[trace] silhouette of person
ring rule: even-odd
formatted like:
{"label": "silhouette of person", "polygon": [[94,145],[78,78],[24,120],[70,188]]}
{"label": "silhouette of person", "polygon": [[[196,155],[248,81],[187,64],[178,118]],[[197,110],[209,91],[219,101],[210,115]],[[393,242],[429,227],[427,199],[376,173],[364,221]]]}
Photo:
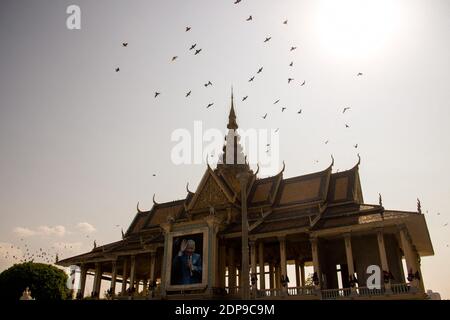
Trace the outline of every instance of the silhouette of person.
{"label": "silhouette of person", "polygon": [[180,249],[177,255],[174,257],[172,265],[172,273],[177,277],[174,284],[190,284],[201,283],[202,273],[202,263],[200,254],[195,253],[195,241],[191,239],[187,240],[183,239],[180,246]]}

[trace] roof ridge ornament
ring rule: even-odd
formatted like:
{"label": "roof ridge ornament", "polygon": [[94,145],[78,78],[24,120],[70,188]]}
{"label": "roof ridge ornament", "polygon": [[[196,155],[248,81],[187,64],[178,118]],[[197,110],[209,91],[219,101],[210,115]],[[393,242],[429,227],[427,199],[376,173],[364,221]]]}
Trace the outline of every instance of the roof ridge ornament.
{"label": "roof ridge ornament", "polygon": [[189,182],[187,182],[186,189],[187,192],[190,193],[194,193],[189,190]]}
{"label": "roof ridge ornament", "polygon": [[138,213],[142,213],[144,212],[140,210],[139,205],[139,200],[137,203],[136,209],[137,207],[137,211]]}
{"label": "roof ridge ornament", "polygon": [[357,168],[359,166],[361,162],[361,158],[359,153],[357,154],[358,158],[358,161],[356,165]]}
{"label": "roof ridge ornament", "polygon": [[417,200],[417,210],[419,214],[422,214],[421,203],[420,199],[418,197]]}
{"label": "roof ridge ornament", "polygon": [[155,201],[155,195],[156,195],[154,192],[153,196],[152,201],[153,199],[153,204],[155,205],[157,205],[160,204]]}
{"label": "roof ridge ornament", "polygon": [[254,174],[256,176],[258,173],[260,169],[259,164],[258,162],[257,164],[257,169]]}
{"label": "roof ridge ornament", "polygon": [[335,160],[333,156],[333,154],[331,154],[331,157],[332,161],[330,165],[330,167],[333,167]]}

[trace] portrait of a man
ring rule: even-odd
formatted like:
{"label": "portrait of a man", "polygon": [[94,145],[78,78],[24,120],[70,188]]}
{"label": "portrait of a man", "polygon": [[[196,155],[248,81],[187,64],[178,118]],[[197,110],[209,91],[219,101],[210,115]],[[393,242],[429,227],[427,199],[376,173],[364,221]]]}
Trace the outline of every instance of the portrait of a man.
{"label": "portrait of a man", "polygon": [[197,284],[202,282],[202,260],[201,256],[198,252],[202,252],[200,248],[196,248],[196,237],[179,237],[174,243],[172,266],[172,285],[180,285]]}

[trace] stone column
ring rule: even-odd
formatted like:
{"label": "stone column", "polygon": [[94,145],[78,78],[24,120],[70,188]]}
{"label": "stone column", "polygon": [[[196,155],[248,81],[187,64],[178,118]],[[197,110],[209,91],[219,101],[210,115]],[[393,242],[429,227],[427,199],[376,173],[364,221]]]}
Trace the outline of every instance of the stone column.
{"label": "stone column", "polygon": [[88,269],[87,269],[86,265],[82,264],[80,267],[80,283],[78,295],[78,298],[81,299],[84,297],[85,288],[86,284],[86,278]]}
{"label": "stone column", "polygon": [[259,281],[260,279],[260,288],[261,290],[265,290],[265,274],[264,255],[264,244],[261,240],[259,243],[259,260],[260,276]]}
{"label": "stone column", "polygon": [[[349,277],[353,277],[355,273],[354,267],[354,263],[352,249],[351,239],[351,235],[350,234],[346,234],[344,235],[345,247],[346,254],[348,273]],[[351,288],[352,293],[356,293],[356,286],[355,286]]]}
{"label": "stone column", "polygon": [[269,262],[269,287],[270,289],[274,289],[275,287],[275,281],[274,277],[275,273],[274,266],[273,262]]}
{"label": "stone column", "polygon": [[[235,290],[236,284],[236,275],[235,256],[235,252],[233,247],[231,247],[230,246],[229,251],[228,260],[229,258],[228,265],[228,286],[231,290]],[[233,293],[233,291],[230,292]]]}
{"label": "stone column", "polygon": [[150,254],[150,267],[149,274],[150,284],[152,287],[152,284],[155,280],[155,273],[156,255],[156,251],[151,251]]}
{"label": "stone column", "polygon": [[209,252],[208,261],[209,265],[207,278],[208,290],[210,294],[213,294],[213,288],[217,287],[219,282],[218,275],[219,266],[218,251],[218,244],[217,233],[218,233],[221,220],[217,215],[210,215],[204,218],[204,219],[208,226],[208,242],[209,240],[208,248]]}
{"label": "stone column", "polygon": [[303,288],[306,284],[305,274],[305,265],[303,261],[300,264],[300,269],[301,281],[301,285]]}
{"label": "stone column", "polygon": [[[251,262],[251,273],[253,279],[254,276],[255,278],[257,274],[256,271],[257,271],[256,260],[257,255],[256,250],[256,246],[255,241],[250,241]],[[252,293],[254,299],[256,297],[257,287],[257,282],[252,279],[251,279],[252,285]]]}
{"label": "stone column", "polygon": [[222,242],[219,247],[220,248],[218,253],[219,255],[219,287],[224,288],[225,288],[225,282],[226,264],[227,254],[226,247]]}
{"label": "stone column", "polygon": [[123,267],[122,276],[122,285],[121,292],[123,296],[126,292],[127,288],[127,283],[128,277],[127,273],[128,263],[127,257],[124,257]]}
{"label": "stone column", "polygon": [[300,287],[302,286],[300,280],[301,282],[300,277],[300,264],[298,259],[296,259],[295,262],[295,266],[296,282],[296,287]]}
{"label": "stone column", "polygon": [[112,298],[115,294],[116,285],[117,271],[117,265],[116,260],[114,260],[112,261],[112,265],[111,282],[110,287]]}
{"label": "stone column", "polygon": [[384,282],[384,272],[385,272],[389,273],[389,269],[387,257],[385,248],[384,235],[382,230],[378,230],[377,233],[377,237],[379,252],[380,259],[382,271],[382,283],[384,283],[385,290],[388,292],[391,292],[390,279],[388,282]]}
{"label": "stone column", "polygon": [[[285,237],[279,237],[280,253],[280,268],[281,276],[279,280],[280,281],[282,280],[280,279],[287,279],[287,271],[286,250],[286,241]],[[284,286],[280,282],[283,294],[287,294],[288,289],[288,285],[287,281],[285,285]]]}
{"label": "stone column", "polygon": [[[402,244],[402,248],[404,253],[407,267],[407,276],[411,271],[413,275],[418,271],[417,268],[417,264],[415,263],[412,248],[409,240],[407,234],[406,228],[401,228],[399,231],[400,239]],[[418,289],[419,285],[419,283],[417,279],[413,279],[415,280],[411,281],[411,286],[416,290]]]}
{"label": "stone column", "polygon": [[100,296],[101,282],[102,274],[101,267],[101,263],[97,262],[96,264],[95,262],[95,274],[94,283],[93,287],[94,297],[99,298]]}
{"label": "stone column", "polygon": [[276,289],[280,289],[281,287],[280,279],[281,279],[280,275],[281,275],[280,269],[280,265],[275,265],[275,275],[274,279],[275,281],[274,288]]}
{"label": "stone column", "polygon": [[249,285],[249,258],[248,235],[248,229],[247,206],[247,192],[245,192],[247,189],[247,183],[250,176],[248,172],[243,172],[236,175],[240,182],[241,198],[241,213],[242,239],[241,237],[242,245],[242,251],[241,272],[240,276],[242,285],[241,291],[242,293],[241,298],[247,300],[250,298]]}
{"label": "stone column", "polygon": [[132,291],[134,287],[135,283],[135,264],[136,260],[135,255],[133,255],[131,256],[130,271],[130,291]]}
{"label": "stone column", "polygon": [[322,282],[320,268],[319,262],[318,243],[318,239],[316,238],[312,238],[310,239],[312,250],[312,256],[313,262],[314,272],[317,276],[319,281],[319,285],[315,285],[316,289],[320,289],[321,283]]}

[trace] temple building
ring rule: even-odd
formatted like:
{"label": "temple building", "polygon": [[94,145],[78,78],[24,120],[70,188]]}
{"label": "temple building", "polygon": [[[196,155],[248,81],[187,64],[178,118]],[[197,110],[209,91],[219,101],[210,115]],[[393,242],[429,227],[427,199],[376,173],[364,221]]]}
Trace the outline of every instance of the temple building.
{"label": "temple building", "polygon": [[[283,175],[284,168],[275,176],[258,178],[258,170],[251,171],[239,141],[238,127],[232,98],[223,153],[216,167],[208,165],[195,192],[187,190],[186,198],[158,204],[153,197],[154,206],[148,211],[141,211],[138,204],[136,215],[120,241],[94,247],[93,251],[58,261],[61,266],[77,266],[81,269],[78,297],[100,297],[101,282],[108,281],[108,297],[114,299],[423,299],[427,297],[420,266],[420,257],[434,255],[425,218],[418,203],[417,213],[383,208],[381,197],[378,204],[368,204],[364,202],[359,173],[360,160],[347,171],[332,172],[334,160],[323,171],[287,178]],[[86,292],[86,275],[94,276],[93,291]],[[288,266],[295,269],[295,279],[288,279]],[[305,274],[305,269],[311,270],[311,274]]]}

